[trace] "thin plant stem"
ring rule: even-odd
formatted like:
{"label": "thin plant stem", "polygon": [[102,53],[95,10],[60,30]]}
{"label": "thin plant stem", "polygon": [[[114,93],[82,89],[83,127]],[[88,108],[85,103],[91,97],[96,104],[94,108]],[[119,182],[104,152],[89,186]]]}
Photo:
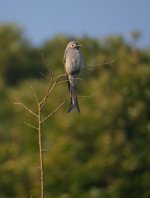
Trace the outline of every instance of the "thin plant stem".
{"label": "thin plant stem", "polygon": [[43,153],[42,142],[43,144],[42,137],[42,129],[41,114],[41,108],[39,103],[38,108],[38,114],[39,112],[38,117],[38,129],[39,145],[39,152],[40,168],[40,178],[41,186],[40,184],[41,188],[41,198],[44,198],[44,164],[43,157]]}

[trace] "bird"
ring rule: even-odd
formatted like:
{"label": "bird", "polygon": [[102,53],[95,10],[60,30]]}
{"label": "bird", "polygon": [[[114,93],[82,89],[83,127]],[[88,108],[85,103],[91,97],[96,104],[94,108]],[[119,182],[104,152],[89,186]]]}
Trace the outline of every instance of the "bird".
{"label": "bird", "polygon": [[75,41],[70,41],[67,45],[64,54],[64,62],[65,70],[67,78],[68,86],[69,86],[70,98],[70,105],[68,111],[69,112],[71,112],[74,108],[79,112],[80,112],[79,103],[78,105],[77,90],[77,76],[81,71],[83,67],[83,57],[80,51],[80,47],[83,46],[79,44]]}

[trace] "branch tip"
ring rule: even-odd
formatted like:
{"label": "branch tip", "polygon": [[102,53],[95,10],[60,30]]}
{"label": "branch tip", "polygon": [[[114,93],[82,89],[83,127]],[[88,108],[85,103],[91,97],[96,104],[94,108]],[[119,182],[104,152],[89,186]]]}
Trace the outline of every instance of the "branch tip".
{"label": "branch tip", "polygon": [[59,106],[52,111],[49,115],[44,118],[41,122],[42,124],[44,122],[56,112],[57,112],[58,109],[62,107],[65,103],[67,101],[63,101]]}

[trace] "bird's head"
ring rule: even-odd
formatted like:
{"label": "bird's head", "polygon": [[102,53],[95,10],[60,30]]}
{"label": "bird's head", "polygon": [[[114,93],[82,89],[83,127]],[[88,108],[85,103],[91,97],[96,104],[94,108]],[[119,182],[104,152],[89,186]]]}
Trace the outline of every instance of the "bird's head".
{"label": "bird's head", "polygon": [[68,43],[67,48],[75,49],[79,49],[82,45],[81,45],[74,41],[72,41]]}

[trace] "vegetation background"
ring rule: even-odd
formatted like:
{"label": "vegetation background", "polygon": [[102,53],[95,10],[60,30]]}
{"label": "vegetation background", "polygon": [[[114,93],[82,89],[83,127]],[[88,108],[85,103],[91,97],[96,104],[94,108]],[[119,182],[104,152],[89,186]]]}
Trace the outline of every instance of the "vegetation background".
{"label": "vegetation background", "polygon": [[[150,80],[150,49],[146,49],[138,48],[136,44],[140,38],[140,32],[131,32],[132,40],[129,44],[122,36],[110,36],[102,40],[86,37],[76,38],[83,46],[82,51],[85,61],[85,66],[98,65],[93,68],[88,68],[83,71],[79,85],[79,95],[84,97],[79,97],[79,101],[81,109],[81,113],[73,112],[69,114],[67,112],[68,104],[67,103],[51,118],[47,121],[43,127],[44,131],[44,149],[47,151],[44,153],[45,171],[45,191],[46,197],[53,198],[124,198],[128,197],[135,198],[150,198]],[[0,24],[0,102],[1,106],[0,115],[0,198],[16,198],[39,197],[39,173],[38,144],[38,135],[35,130],[25,125],[24,122],[36,124],[36,120],[32,119],[29,114],[19,107],[13,104],[18,100],[22,101],[27,105],[31,107],[35,111],[35,104],[32,92],[30,88],[32,85],[40,98],[46,90],[50,79],[49,70],[53,71],[55,76],[62,74],[64,72],[62,60],[65,47],[68,42],[71,38],[61,35],[57,36],[38,47],[33,46],[30,41],[26,38],[22,30],[16,24]],[[45,115],[56,107],[69,96],[66,83],[57,86],[57,87],[49,99]],[[110,64],[104,64],[112,60]]]}

